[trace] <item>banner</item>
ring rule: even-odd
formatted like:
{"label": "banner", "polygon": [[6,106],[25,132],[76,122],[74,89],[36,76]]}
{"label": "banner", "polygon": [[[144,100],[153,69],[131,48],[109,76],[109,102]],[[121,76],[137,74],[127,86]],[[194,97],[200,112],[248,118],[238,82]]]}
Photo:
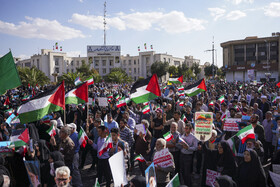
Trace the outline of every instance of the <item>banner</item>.
{"label": "banner", "polygon": [[226,118],[225,121],[223,129],[225,131],[233,131],[238,132],[239,130],[239,128],[238,123],[242,121],[241,120],[240,118]]}
{"label": "banner", "polygon": [[195,131],[194,135],[198,140],[203,141],[201,140],[206,141],[210,139],[212,135],[212,131],[213,117],[213,113],[211,112],[196,112],[195,115],[195,127],[194,129]]}
{"label": "banner", "polygon": [[147,187],[156,187],[157,182],[156,181],[156,175],[154,163],[153,163],[145,170],[146,186]]}
{"label": "banner", "polygon": [[101,106],[108,106],[108,102],[107,99],[108,101],[107,97],[98,97],[97,99],[100,107]]}
{"label": "banner", "polygon": [[174,164],[172,159],[171,154],[168,149],[169,148],[166,148],[160,151],[157,151],[154,156],[154,160],[153,158],[154,164],[155,166],[159,166],[163,168],[165,168],[173,165]]}
{"label": "banner", "polygon": [[124,153],[125,152],[122,151],[118,152],[109,158],[109,162],[111,170],[112,176],[113,176],[114,184],[115,187],[121,187],[122,184],[124,186],[129,183],[128,182],[127,180],[125,167],[124,158]]}
{"label": "banner", "polygon": [[31,187],[36,187],[40,186],[41,182],[40,184],[40,172],[39,161],[24,161],[25,167],[26,168],[30,183]]}
{"label": "banner", "polygon": [[146,130],[144,125],[143,124],[139,124],[135,126],[135,128],[137,131],[137,135],[141,134],[140,133],[141,131],[143,135],[146,134]]}
{"label": "banner", "polygon": [[210,187],[214,186],[214,183],[216,179],[216,177],[220,176],[220,173],[217,172],[209,169],[207,169],[206,174],[206,185],[208,186],[212,186]]}

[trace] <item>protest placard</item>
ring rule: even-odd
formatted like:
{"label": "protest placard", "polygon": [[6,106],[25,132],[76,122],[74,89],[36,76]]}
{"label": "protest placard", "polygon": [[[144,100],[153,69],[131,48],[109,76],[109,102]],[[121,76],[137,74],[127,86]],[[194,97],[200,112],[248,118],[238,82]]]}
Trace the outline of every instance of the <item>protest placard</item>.
{"label": "protest placard", "polygon": [[206,174],[206,185],[208,186],[212,186],[210,187],[214,186],[214,184],[216,177],[220,176],[220,173],[217,172],[209,169],[207,169]]}
{"label": "protest placard", "polygon": [[153,163],[145,170],[146,186],[147,187],[156,187],[157,182],[156,181],[156,175],[154,163]]}
{"label": "protest placard", "polygon": [[280,165],[278,164],[272,164],[273,172],[277,174],[280,174]]}
{"label": "protest placard", "polygon": [[99,97],[97,98],[99,105],[100,106],[102,107],[103,106],[108,106],[108,101],[106,97]]}
{"label": "protest placard", "polygon": [[270,176],[275,186],[276,187],[280,187],[280,175],[273,172],[269,171]]}
{"label": "protest placard", "polygon": [[7,120],[5,121],[9,126],[11,122],[11,121],[16,117],[15,114],[11,114]]}
{"label": "protest placard", "polygon": [[195,115],[195,132],[194,134],[197,139],[201,141],[206,141],[210,139],[212,135],[212,129],[213,117],[213,113],[211,112],[196,112]]}
{"label": "protest placard", "polygon": [[249,121],[251,118],[251,116],[244,115],[243,114],[241,119],[244,121]]}
{"label": "protest placard", "polygon": [[13,149],[9,147],[11,143],[11,141],[0,141],[0,153],[1,155],[12,156],[13,154]]}
{"label": "protest placard", "polygon": [[94,98],[88,98],[88,105],[92,105],[93,99]]}
{"label": "protest placard", "polygon": [[30,184],[33,187],[37,187],[41,184],[40,181],[40,175],[39,162],[37,161],[24,161],[25,167],[29,178]]}
{"label": "protest placard", "polygon": [[141,134],[139,133],[142,132],[142,134],[146,134],[146,130],[144,125],[142,124],[137,124],[135,127],[137,131],[137,135]]}
{"label": "protest placard", "polygon": [[112,176],[113,176],[114,184],[115,187],[120,187],[122,185],[124,186],[129,183],[128,182],[127,180],[125,166],[124,159],[124,155],[123,151],[119,151],[119,152],[115,154],[111,157],[109,158],[109,162],[111,170]]}
{"label": "protest placard", "polygon": [[233,131],[238,132],[239,130],[239,128],[238,123],[242,121],[241,120],[240,118],[226,118],[225,121],[223,129],[225,131]]}
{"label": "protest placard", "polygon": [[163,168],[165,168],[173,165],[173,161],[171,155],[171,154],[168,149],[169,148],[166,148],[160,151],[157,151],[154,156],[154,159],[153,159],[155,166],[159,166]]}

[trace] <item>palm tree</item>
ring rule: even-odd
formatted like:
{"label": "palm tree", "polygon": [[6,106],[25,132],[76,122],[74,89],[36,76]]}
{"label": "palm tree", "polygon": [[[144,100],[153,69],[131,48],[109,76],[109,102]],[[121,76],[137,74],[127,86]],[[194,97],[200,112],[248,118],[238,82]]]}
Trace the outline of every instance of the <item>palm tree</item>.
{"label": "palm tree", "polygon": [[23,68],[19,66],[18,65],[17,69],[23,85],[27,86],[29,84],[34,87],[36,84],[40,85],[44,85],[49,83],[50,81],[50,79],[40,70],[33,66],[32,68],[26,67]]}
{"label": "palm tree", "polygon": [[74,73],[68,72],[70,73],[63,73],[63,75],[59,77],[58,78],[58,82],[60,82],[64,80],[66,85],[74,85],[75,79],[78,77],[80,77],[80,79],[84,80],[84,78],[83,74],[79,72]]}
{"label": "palm tree", "polygon": [[128,75],[122,71],[111,71],[111,73],[106,76],[106,81],[109,82],[114,82],[121,83],[130,82],[132,81],[131,77],[128,77]]}

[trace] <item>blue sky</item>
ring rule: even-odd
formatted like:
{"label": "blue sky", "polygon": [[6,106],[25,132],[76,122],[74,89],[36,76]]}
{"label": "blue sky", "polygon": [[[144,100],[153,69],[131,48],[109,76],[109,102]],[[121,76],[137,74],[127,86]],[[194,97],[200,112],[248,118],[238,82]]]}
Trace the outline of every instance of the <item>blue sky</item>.
{"label": "blue sky", "polygon": [[[222,50],[220,43],[231,40],[243,39],[247,36],[257,36],[261,37],[270,36],[272,32],[280,32],[280,0],[274,0],[155,0],[107,0],[107,45],[121,45],[123,55],[129,54],[134,55],[138,54],[138,46],[144,51],[144,42],[148,46],[153,45],[154,50],[158,53],[166,53],[182,58],[187,55],[191,55],[195,58],[200,59],[202,64],[208,61],[212,62],[211,53],[203,52],[211,48],[213,35],[215,39],[215,46],[217,50],[217,58],[218,66],[222,66]],[[53,45],[57,42],[69,56],[86,56],[86,45],[103,45],[103,8],[104,0],[8,0],[1,0],[0,15],[0,39],[1,43],[0,56],[6,54],[10,47],[14,56],[25,58],[37,53],[39,49],[52,49]]]}

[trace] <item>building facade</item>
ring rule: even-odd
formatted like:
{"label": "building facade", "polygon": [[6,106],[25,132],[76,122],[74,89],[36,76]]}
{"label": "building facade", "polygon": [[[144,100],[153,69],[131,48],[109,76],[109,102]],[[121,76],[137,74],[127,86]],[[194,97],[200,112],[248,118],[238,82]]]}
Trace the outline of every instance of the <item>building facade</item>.
{"label": "building facade", "polygon": [[237,40],[221,43],[221,47],[223,48],[223,66],[226,73],[226,80],[230,82],[235,81],[250,81],[254,80],[261,81],[265,81],[269,79],[271,81],[276,81],[280,80],[280,68],[279,64],[280,60],[280,48],[279,44],[280,40],[280,33],[273,33],[272,36],[260,38],[256,37],[247,37],[243,40]]}

